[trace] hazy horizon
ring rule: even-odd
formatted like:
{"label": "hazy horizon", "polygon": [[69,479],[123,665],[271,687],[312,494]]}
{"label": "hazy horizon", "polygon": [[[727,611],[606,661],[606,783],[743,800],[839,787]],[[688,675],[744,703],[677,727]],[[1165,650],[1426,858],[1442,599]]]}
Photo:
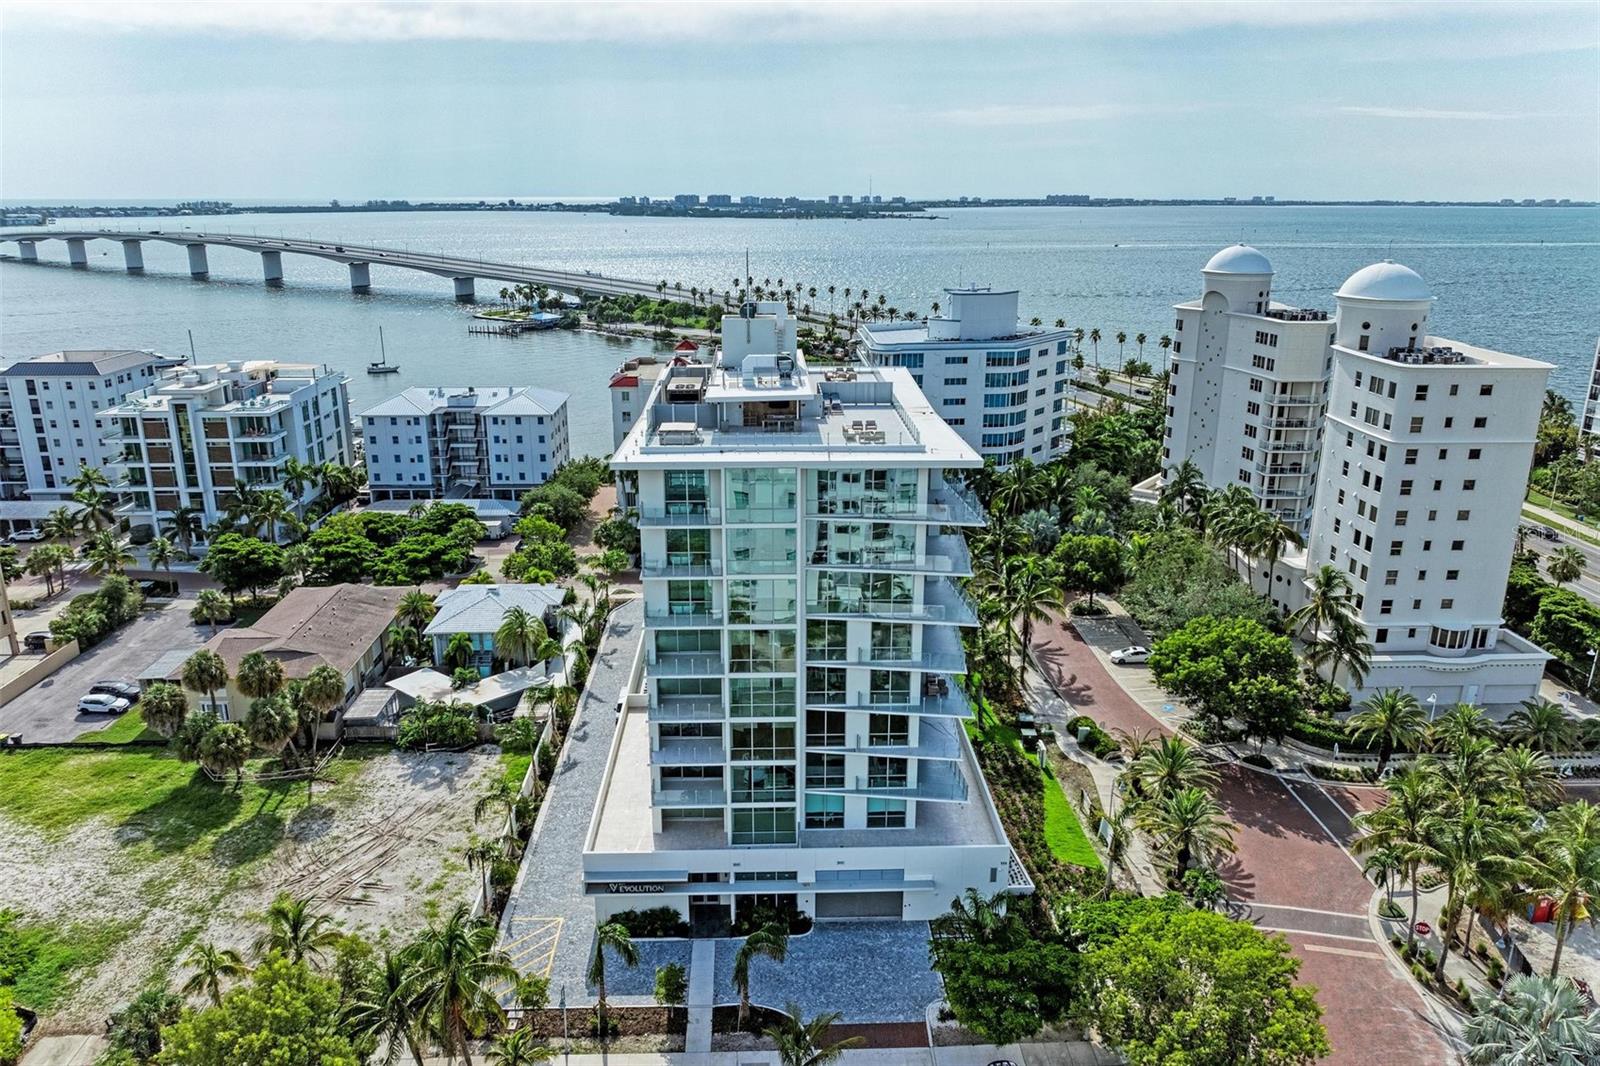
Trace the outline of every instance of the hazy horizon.
{"label": "hazy horizon", "polygon": [[[576,5],[20,3],[0,8],[0,189],[8,202],[219,199],[320,203],[333,199],[598,198],[645,194],[859,195],[1005,198],[1061,193],[1160,198],[1479,200],[1600,197],[1600,3],[1215,3],[1195,4],[598,4]],[[588,190],[471,196],[425,190],[472,188]]]}

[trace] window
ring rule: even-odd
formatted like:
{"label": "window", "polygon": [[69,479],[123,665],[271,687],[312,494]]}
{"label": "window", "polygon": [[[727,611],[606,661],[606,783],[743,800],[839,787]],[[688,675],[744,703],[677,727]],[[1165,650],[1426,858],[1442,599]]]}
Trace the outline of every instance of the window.
{"label": "window", "polygon": [[1446,571],[1445,580],[1450,581],[1458,580],[1459,576],[1459,570],[1451,569]]}
{"label": "window", "polygon": [[[1408,519],[1408,511],[1400,510],[1395,513],[1394,524],[1397,527],[1406,526]],[[1374,520],[1376,516],[1374,513]]]}
{"label": "window", "polygon": [[1471,512],[1470,509],[1458,509],[1456,519],[1458,521],[1469,521]]}
{"label": "window", "polygon": [[1375,630],[1374,643],[1381,645],[1387,642],[1389,630],[1386,628],[1379,628]]}
{"label": "window", "polygon": [[1474,448],[1469,449],[1468,456],[1469,461],[1477,460],[1481,458],[1481,448]]}
{"label": "window", "polygon": [[904,828],[906,824],[906,802],[901,800],[869,798],[867,802],[867,827],[872,828]]}
{"label": "window", "polygon": [[1413,416],[1410,420],[1410,427],[1409,432],[1413,434],[1419,434],[1423,431],[1424,419],[1422,416]]}
{"label": "window", "polygon": [[1380,602],[1379,615],[1388,615],[1392,613],[1393,605],[1393,600],[1385,599]]}
{"label": "window", "polygon": [[1393,586],[1397,584],[1398,576],[1398,570],[1387,570],[1385,573],[1384,586]]}
{"label": "window", "polygon": [[1403,548],[1403,541],[1392,541],[1389,550],[1389,555],[1392,557],[1401,555]]}
{"label": "window", "polygon": [[1473,428],[1478,429],[1486,428],[1487,424],[1487,416],[1479,416],[1474,418],[1473,424]]}
{"label": "window", "polygon": [[1399,496],[1408,496],[1412,494],[1413,482],[1411,479],[1403,479],[1400,484]]}
{"label": "window", "polygon": [[1486,397],[1492,395],[1493,391],[1493,384],[1481,384],[1479,395]]}
{"label": "window", "polygon": [[1404,465],[1416,465],[1418,457],[1418,449],[1414,448],[1407,448],[1404,454]]}
{"label": "window", "polygon": [[1429,386],[1425,384],[1420,384],[1416,386],[1414,399],[1417,402],[1427,401]]}
{"label": "window", "polygon": [[1451,542],[1451,551],[1459,551],[1464,550],[1464,540],[1457,539]]}
{"label": "window", "polygon": [[1453,608],[1453,598],[1445,598],[1440,600],[1440,608],[1444,610],[1448,610]]}

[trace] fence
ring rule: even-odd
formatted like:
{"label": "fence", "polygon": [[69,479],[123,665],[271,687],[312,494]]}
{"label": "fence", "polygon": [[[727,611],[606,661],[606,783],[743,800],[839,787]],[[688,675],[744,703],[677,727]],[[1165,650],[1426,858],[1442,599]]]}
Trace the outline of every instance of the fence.
{"label": "fence", "polygon": [[[313,766],[305,766],[281,769],[272,771],[243,774],[243,778],[254,783],[268,783],[278,781],[303,779],[320,773],[342,750],[343,744],[339,741]],[[209,779],[215,782],[226,782],[232,775],[225,773],[219,774],[202,765],[201,768]]]}
{"label": "fence", "polygon": [[77,640],[73,639],[52,651],[37,662],[0,686],[0,706],[3,706],[47,677],[78,655],[80,650]]}

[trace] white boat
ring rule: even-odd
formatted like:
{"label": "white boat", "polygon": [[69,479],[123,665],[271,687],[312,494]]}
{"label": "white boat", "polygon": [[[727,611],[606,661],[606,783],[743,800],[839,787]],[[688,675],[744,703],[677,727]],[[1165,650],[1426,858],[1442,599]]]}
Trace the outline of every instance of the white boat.
{"label": "white boat", "polygon": [[380,352],[380,361],[370,362],[367,366],[367,374],[382,374],[397,373],[401,370],[399,364],[388,364],[386,357],[386,350],[384,346],[382,327],[380,325],[379,330]]}

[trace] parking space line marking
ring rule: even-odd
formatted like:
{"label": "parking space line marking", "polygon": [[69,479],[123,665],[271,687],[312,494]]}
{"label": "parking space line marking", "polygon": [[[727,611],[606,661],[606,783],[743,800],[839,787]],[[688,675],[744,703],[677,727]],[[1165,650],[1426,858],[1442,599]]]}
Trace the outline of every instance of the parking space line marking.
{"label": "parking space line marking", "polygon": [[[1288,928],[1260,925],[1255,925],[1258,930],[1292,935],[1311,936],[1352,941],[1372,945],[1372,939],[1368,937],[1322,932],[1313,930]],[[1382,955],[1374,955],[1375,958],[1382,958]],[[1304,945],[1309,949],[1313,945]]]}
{"label": "parking space line marking", "polygon": [[1361,914],[1279,904],[1275,904],[1251,900],[1240,900],[1239,902],[1244,905],[1273,909],[1289,910],[1330,916],[1351,918],[1366,921],[1366,914]]}
{"label": "parking space line marking", "polygon": [[1306,950],[1352,957],[1376,959],[1383,960],[1384,956],[1376,952],[1354,950],[1327,945],[1311,944],[1298,945]]}
{"label": "parking space line marking", "polygon": [[1348,852],[1339,838],[1299,795],[1292,785],[1287,782],[1280,781],[1280,783],[1302,807],[1317,823],[1342,854],[1362,873],[1363,880],[1367,879],[1363,865],[1352,855]]}
{"label": "parking space line marking", "polygon": [[1319,780],[1311,777],[1311,782],[1324,797],[1351,823],[1353,828],[1354,815],[1348,810],[1332,796]]}

